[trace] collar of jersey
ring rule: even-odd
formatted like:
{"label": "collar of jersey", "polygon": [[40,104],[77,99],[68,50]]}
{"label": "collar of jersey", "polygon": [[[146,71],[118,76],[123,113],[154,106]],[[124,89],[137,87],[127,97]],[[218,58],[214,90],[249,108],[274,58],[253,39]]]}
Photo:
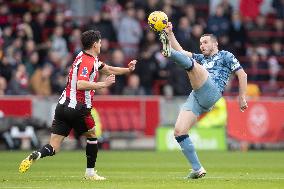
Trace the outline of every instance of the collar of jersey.
{"label": "collar of jersey", "polygon": [[95,57],[89,54],[83,50],[82,52],[86,55],[91,57],[94,58],[95,58]]}

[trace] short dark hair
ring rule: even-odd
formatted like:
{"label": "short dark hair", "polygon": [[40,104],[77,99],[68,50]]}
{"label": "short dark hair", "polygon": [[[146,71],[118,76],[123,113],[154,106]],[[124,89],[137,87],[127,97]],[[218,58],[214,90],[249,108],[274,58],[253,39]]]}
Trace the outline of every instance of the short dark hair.
{"label": "short dark hair", "polygon": [[83,32],[81,36],[81,42],[84,50],[87,50],[91,48],[94,43],[99,41],[101,39],[101,35],[99,31],[89,30],[84,32]]}
{"label": "short dark hair", "polygon": [[209,36],[211,39],[212,40],[216,41],[217,43],[217,37],[213,34],[203,34],[201,37]]}

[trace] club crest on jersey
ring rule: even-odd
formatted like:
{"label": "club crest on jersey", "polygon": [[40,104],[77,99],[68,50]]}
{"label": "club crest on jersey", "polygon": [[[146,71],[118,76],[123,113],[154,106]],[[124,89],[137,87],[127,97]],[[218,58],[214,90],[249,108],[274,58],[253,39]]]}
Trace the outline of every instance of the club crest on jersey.
{"label": "club crest on jersey", "polygon": [[87,77],[88,71],[87,67],[84,67],[81,74],[80,75],[80,76]]}

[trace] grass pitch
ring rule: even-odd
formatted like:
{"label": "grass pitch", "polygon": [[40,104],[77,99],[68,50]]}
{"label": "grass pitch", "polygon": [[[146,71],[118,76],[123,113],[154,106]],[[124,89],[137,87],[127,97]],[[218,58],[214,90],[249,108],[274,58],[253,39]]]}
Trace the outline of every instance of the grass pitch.
{"label": "grass pitch", "polygon": [[189,180],[182,178],[188,174],[188,168],[186,160],[180,152],[126,151],[100,151],[97,163],[97,172],[108,179],[105,181],[85,181],[82,179],[85,171],[85,151],[64,151],[51,158],[42,159],[34,164],[28,172],[24,174],[18,173],[18,166],[22,159],[26,157],[30,152],[0,152],[0,188],[36,188],[69,189],[90,188],[95,189],[99,188],[116,189],[138,189],[157,188],[174,189],[178,188],[219,189],[284,189],[284,152],[262,152],[246,152],[248,153],[236,152],[200,151],[199,156],[203,164],[207,171],[206,177],[196,180]]}

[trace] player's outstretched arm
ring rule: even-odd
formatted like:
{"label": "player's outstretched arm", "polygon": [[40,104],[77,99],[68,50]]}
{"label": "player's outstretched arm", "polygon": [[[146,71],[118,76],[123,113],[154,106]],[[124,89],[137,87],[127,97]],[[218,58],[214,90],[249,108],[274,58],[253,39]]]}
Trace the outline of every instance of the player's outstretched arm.
{"label": "player's outstretched arm", "polygon": [[248,106],[246,100],[247,81],[247,75],[243,69],[240,69],[235,72],[236,76],[237,75],[239,82],[239,106],[241,111],[244,112],[244,110],[248,108]]}
{"label": "player's outstretched arm", "polygon": [[183,52],[184,54],[190,57],[192,57],[192,53],[184,50],[179,43],[175,37],[175,36],[172,29],[173,29],[172,23],[170,22],[168,22],[168,24],[166,28],[164,29],[167,34],[168,34],[168,38],[170,42],[172,48],[175,50]]}
{"label": "player's outstretched arm", "polygon": [[107,75],[113,74],[116,75],[120,75],[127,74],[135,70],[135,68],[137,61],[135,60],[133,60],[128,63],[128,67],[126,68],[117,67],[106,65],[101,69],[102,72]]}
{"label": "player's outstretched arm", "polygon": [[108,87],[115,83],[115,75],[111,74],[112,75],[107,76],[105,80],[106,81],[100,82],[92,82],[84,80],[78,80],[77,83],[77,89],[80,90],[94,90]]}

